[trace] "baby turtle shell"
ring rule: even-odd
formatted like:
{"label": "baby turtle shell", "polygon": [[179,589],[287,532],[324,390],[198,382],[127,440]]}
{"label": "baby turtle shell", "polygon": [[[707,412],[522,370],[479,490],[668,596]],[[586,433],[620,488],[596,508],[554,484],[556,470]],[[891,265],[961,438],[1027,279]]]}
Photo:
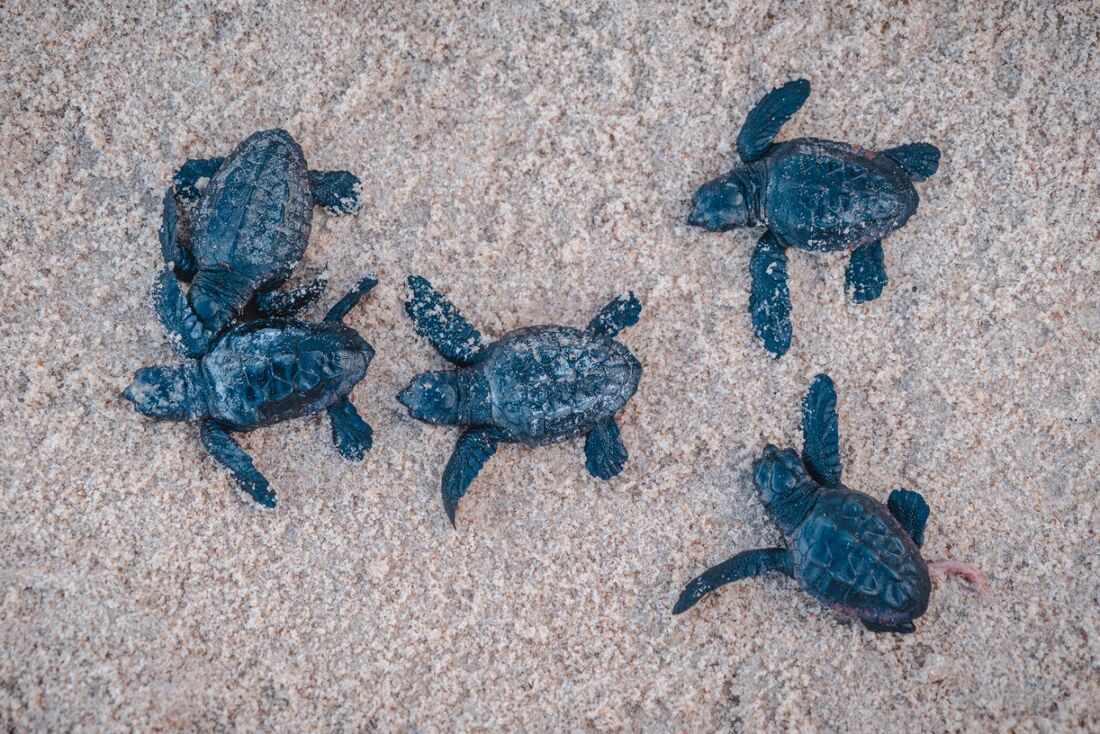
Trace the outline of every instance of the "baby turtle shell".
{"label": "baby turtle shell", "polygon": [[641,374],[641,366],[625,346],[606,336],[563,326],[544,326],[518,329],[487,347],[485,357],[476,366],[489,387],[493,422],[509,440],[533,445],[555,442],[587,432],[592,426],[615,414],[636,391]]}
{"label": "baby turtle shell", "polygon": [[882,626],[900,626],[923,615],[928,605],[931,586],[928,569],[912,539],[881,503],[862,493],[845,488],[820,490],[813,510],[790,537],[788,549],[791,554],[794,576],[810,594],[826,605],[844,614]]}
{"label": "baby turtle shell", "polygon": [[227,332],[200,361],[203,378],[212,389],[207,392],[207,409],[210,417],[237,431],[245,431],[318,412],[334,402],[338,396],[345,395],[364,377],[375,350],[354,330],[340,322],[309,323],[289,318],[272,318],[243,323]]}
{"label": "baby turtle shell", "polygon": [[893,159],[847,144],[815,139],[800,139],[777,144],[768,152],[766,164],[755,164],[768,182],[764,187],[763,208],[769,230],[774,233],[779,241],[809,251],[829,251],[853,249],[879,240],[905,224],[918,207],[918,196],[905,171]]}

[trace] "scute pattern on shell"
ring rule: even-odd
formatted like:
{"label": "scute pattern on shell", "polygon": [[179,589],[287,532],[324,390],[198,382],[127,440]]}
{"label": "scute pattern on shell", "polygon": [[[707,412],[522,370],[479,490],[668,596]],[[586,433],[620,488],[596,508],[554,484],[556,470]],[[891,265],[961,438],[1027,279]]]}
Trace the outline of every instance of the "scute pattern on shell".
{"label": "scute pattern on shell", "polygon": [[765,205],[768,226],[787,243],[807,250],[822,251],[848,249],[878,240],[904,225],[917,208],[918,194],[902,168],[891,160],[849,144],[813,139],[802,139],[778,144],[768,156],[765,164],[768,172]]}
{"label": "scute pattern on shell", "polygon": [[310,192],[306,162],[300,147],[285,131],[272,130],[255,133],[240,144],[222,165],[202,194],[189,229],[193,254],[200,269],[226,267],[253,279],[256,289],[273,287],[285,280],[304,253],[311,229],[313,201]]}
{"label": "scute pattern on shell", "polygon": [[491,346],[481,365],[490,387],[494,421],[510,439],[530,443],[552,442],[585,432],[620,409],[635,392],[641,375],[641,366],[626,347],[607,337],[563,326],[540,326],[517,330]]}
{"label": "scute pattern on shell", "polygon": [[927,606],[930,582],[926,568],[917,548],[883,507],[866,495],[845,488],[834,490],[822,489],[810,514],[789,540],[796,577],[800,579],[808,592],[829,606],[840,608],[863,619],[885,623],[908,620],[920,616]]}
{"label": "scute pattern on shell", "polygon": [[373,355],[373,349],[353,330],[339,323],[325,322],[314,324],[291,319],[269,319],[245,324],[228,332],[202,361],[202,368],[210,385],[209,406],[212,417],[231,425],[237,430],[244,430],[318,412],[348,392],[362,378]]}

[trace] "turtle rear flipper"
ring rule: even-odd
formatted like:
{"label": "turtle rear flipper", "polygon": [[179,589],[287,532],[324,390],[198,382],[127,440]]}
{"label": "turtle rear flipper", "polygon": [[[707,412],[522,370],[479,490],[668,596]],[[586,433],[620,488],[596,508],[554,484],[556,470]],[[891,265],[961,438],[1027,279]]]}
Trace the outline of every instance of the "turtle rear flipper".
{"label": "turtle rear flipper", "polygon": [[226,430],[215,421],[207,419],[202,423],[200,431],[201,442],[206,450],[230,471],[237,485],[246,492],[257,502],[272,509],[276,506],[276,496],[265,477],[257,470],[251,458],[229,434]]}
{"label": "turtle rear flipper", "polygon": [[842,465],[839,453],[838,420],[836,409],[837,398],[833,382],[827,374],[819,374],[814,379],[802,402],[803,462],[814,480],[826,487],[835,487],[841,485]]}
{"label": "turtle rear flipper", "polygon": [[625,296],[619,296],[604,306],[588,325],[588,331],[594,334],[603,335],[613,338],[624,329],[637,323],[641,308],[641,304],[632,291]]}
{"label": "turtle rear flipper", "polygon": [[444,471],[442,483],[442,497],[445,511],[453,527],[455,527],[455,516],[458,503],[487,460],[496,452],[498,441],[495,429],[485,428],[473,428],[464,432],[460,437]]}
{"label": "turtle rear flipper", "polygon": [[628,456],[627,450],[622,441],[617,424],[613,418],[607,418],[589,432],[585,442],[586,467],[590,474],[595,477],[606,480],[619,474],[623,469]]}
{"label": "turtle rear flipper", "polygon": [[324,292],[328,281],[324,278],[318,278],[288,291],[279,290],[262,292],[256,295],[256,307],[259,314],[265,317],[284,316],[293,316],[317,301]]}
{"label": "turtle rear flipper", "polygon": [[749,306],[755,334],[763,343],[766,350],[778,358],[787,352],[791,342],[790,301],[787,271],[787,260],[784,249],[772,232],[768,231],[760,238],[750,259],[751,288]]}
{"label": "turtle rear flipper", "polygon": [[919,549],[923,544],[925,527],[930,511],[928,505],[919,493],[903,489],[894,489],[888,498],[887,507],[890,512],[910,537]]}
{"label": "turtle rear flipper", "polygon": [[319,171],[309,170],[308,175],[314,203],[335,214],[343,214],[357,211],[361,205],[358,192],[361,182],[357,177],[345,170],[333,171]]}
{"label": "turtle rear flipper", "polygon": [[484,351],[481,334],[463,317],[456,307],[436,291],[424,277],[412,275],[406,279],[410,293],[405,305],[406,312],[412,320],[417,333],[426,338],[443,357],[455,364],[466,366],[476,362]]}
{"label": "turtle rear flipper", "polygon": [[357,461],[361,460],[372,445],[372,428],[367,422],[363,420],[350,400],[345,396],[327,408],[327,412],[331,422],[333,441],[341,455],[350,460]]}
{"label": "turtle rear flipper", "polygon": [[846,285],[855,303],[863,303],[877,299],[888,282],[888,278],[884,264],[884,254],[880,240],[859,246],[852,252],[846,271]]}
{"label": "turtle rear flipper", "polygon": [[762,156],[780,129],[803,105],[810,93],[810,83],[804,79],[795,79],[767,93],[748,114],[737,137],[736,146],[739,156],[743,162],[748,163],[756,160]]}
{"label": "turtle rear flipper", "polygon": [[878,156],[884,156],[891,159],[903,168],[911,180],[917,182],[923,181],[935,174],[938,169],[941,154],[937,147],[929,143],[919,142],[899,146],[878,152]]}
{"label": "turtle rear flipper", "polygon": [[195,260],[191,252],[183,247],[179,241],[179,214],[173,189],[169,187],[165,192],[162,204],[162,222],[159,233],[162,256],[166,264],[170,264],[179,279],[189,282],[195,275],[197,268]]}
{"label": "turtle rear flipper", "polygon": [[681,594],[671,613],[675,615],[682,613],[693,606],[706,594],[724,585],[771,571],[776,571],[789,576],[793,575],[791,554],[784,548],[767,548],[744,551],[709,569],[688,583]]}
{"label": "turtle rear flipper", "polygon": [[181,289],[170,266],[166,266],[158,275],[153,285],[153,304],[163,326],[179,338],[172,341],[177,350],[185,356],[195,358],[202,356],[206,352],[210,342],[214,335],[197,316]]}

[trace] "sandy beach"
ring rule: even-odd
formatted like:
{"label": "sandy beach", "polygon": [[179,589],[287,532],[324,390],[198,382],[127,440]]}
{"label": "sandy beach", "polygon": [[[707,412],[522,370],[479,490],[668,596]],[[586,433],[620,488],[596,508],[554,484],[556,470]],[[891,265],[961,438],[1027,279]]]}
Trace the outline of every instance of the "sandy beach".
{"label": "sandy beach", "polygon": [[[15,731],[1100,731],[1100,247],[1100,8],[1091,3],[875,3],[825,10],[814,4],[501,3],[477,8],[411,2],[392,9],[350,3],[82,4],[68,10],[17,0],[0,7],[0,353],[0,729]],[[363,179],[361,211],[345,217],[316,210],[309,248],[292,284],[327,271],[330,290],[305,316],[316,320],[362,273],[377,273],[381,285],[346,318],[378,351],[351,399],[375,430],[375,446],[360,464],[338,455],[323,414],[239,437],[280,496],[275,511],[254,505],[202,449],[195,424],[150,422],[119,396],[139,366],[179,361],[150,305],[163,192],[184,160],[225,155],[253,130],[286,127],[315,169],[347,168]],[[490,338],[540,322],[582,326],[613,296],[632,288],[644,305],[639,323],[619,336],[644,365],[640,389],[618,417],[630,458],[622,475],[603,483],[585,472],[583,438],[537,449],[502,445],[462,502],[453,531],[440,504],[439,479],[459,431],[412,421],[394,397],[414,374],[446,364],[413,330],[401,307],[408,273],[426,275]],[[759,346],[747,315],[749,257],[759,230],[711,234],[684,224],[693,190],[735,162],[734,138],[749,107],[774,85],[805,76],[814,92],[779,137],[819,136],[876,149],[927,139],[944,152],[938,174],[920,185],[917,215],[883,242],[890,283],[879,300],[856,306],[844,293],[845,254],[790,253],[794,344],[778,362]],[[884,500],[895,486],[921,491],[932,508],[923,554],[975,563],[990,577],[984,601],[957,577],[935,580],[931,606],[912,635],[873,634],[828,612],[788,578],[774,574],[728,586],[677,618],[669,612],[686,580],[737,551],[780,542],[753,489],[749,466],[765,443],[800,446],[799,400],[818,371],[836,380],[846,484]]]}

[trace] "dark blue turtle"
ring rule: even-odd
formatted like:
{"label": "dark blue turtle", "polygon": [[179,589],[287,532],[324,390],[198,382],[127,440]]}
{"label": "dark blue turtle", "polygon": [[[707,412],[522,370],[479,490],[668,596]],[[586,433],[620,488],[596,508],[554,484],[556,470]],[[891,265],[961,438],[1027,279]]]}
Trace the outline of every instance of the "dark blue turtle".
{"label": "dark blue turtle", "polygon": [[920,553],[929,508],[919,493],[902,489],[893,490],[885,506],[864,493],[847,488],[841,481],[835,389],[829,376],[818,374],[802,404],[804,443],[801,459],[793,449],[781,450],[769,443],[754,464],[754,481],[767,512],[785,538],[787,546],[744,551],[698,576],[686,586],[672,612],[678,615],[693,606],[702,596],[725,584],[774,570],[795,578],[805,590],[828,607],[845,616],[859,620],[870,630],[905,633],[915,631],[913,620],[921,616],[928,606],[931,588],[930,572],[954,573],[968,577],[982,594],[985,578],[971,565],[947,561],[925,562]]}
{"label": "dark blue turtle", "polygon": [[229,432],[242,432],[326,410],[330,418],[334,443],[343,456],[358,461],[372,445],[372,431],[347,398],[351,390],[364,376],[375,350],[353,329],[340,321],[377,282],[368,276],[332,307],[321,323],[310,323],[288,317],[269,317],[240,323],[210,340],[208,351],[197,359],[178,365],[146,367],[137,371],[134,380],[123,393],[141,413],[156,419],[201,422],[201,440],[207,451],[230,470],[237,484],[263,506],[275,507],[277,497],[264,476],[254,466],[251,458],[232,438]]}
{"label": "dark blue turtle", "polygon": [[500,441],[540,446],[585,434],[586,469],[596,478],[609,479],[622,471],[628,455],[614,417],[636,391],[643,369],[630,350],[613,338],[623,329],[637,322],[641,306],[632,293],[609,302],[583,330],[564,326],[536,326],[513,330],[494,343],[484,344],[478,331],[422,277],[410,276],[406,310],[416,328],[457,369],[421,373],[397,397],[413,417],[431,423],[463,426],[463,430],[442,477],[442,496],[446,514],[454,526],[457,504]]}
{"label": "dark blue turtle", "polygon": [[[261,316],[290,316],[315,301],[325,289],[321,278],[291,291],[277,291],[304,254],[310,232],[314,204],[338,214],[358,209],[357,178],[346,171],[321,172],[308,170],[299,144],[283,129],[256,132],[238,145],[229,157],[189,161],[174,175],[174,186],[165,191],[160,239],[166,266],[156,278],[153,301],[166,329],[181,336],[176,346],[183,355],[194,357],[205,353],[210,340],[248,309]],[[179,204],[193,204],[185,239],[179,224]],[[192,284],[184,297],[177,279]],[[200,191],[198,183],[207,178],[210,182]]]}
{"label": "dark blue turtle", "polygon": [[742,165],[700,187],[695,194],[688,223],[715,232],[759,224],[768,228],[759,240],[750,261],[751,289],[749,307],[756,335],[773,356],[782,356],[790,347],[791,333],[786,247],[812,251],[853,250],[846,272],[846,284],[856,303],[877,299],[887,282],[881,239],[905,224],[917,207],[919,198],[911,181],[922,181],[937,172],[940,150],[928,143],[908,144],[875,153],[849,144],[805,137],[772,144],[780,128],[802,106],[810,92],[809,82],[800,78],[771,91],[750,111],[740,131],[736,146]]}

